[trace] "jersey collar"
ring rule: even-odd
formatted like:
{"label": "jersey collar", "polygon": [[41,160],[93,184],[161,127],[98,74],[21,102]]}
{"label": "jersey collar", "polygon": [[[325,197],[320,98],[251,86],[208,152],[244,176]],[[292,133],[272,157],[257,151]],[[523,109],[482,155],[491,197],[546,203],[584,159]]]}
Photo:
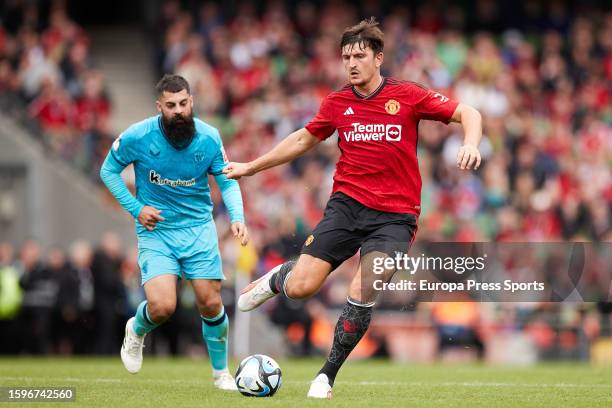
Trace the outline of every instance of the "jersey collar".
{"label": "jersey collar", "polygon": [[382,80],[380,84],[373,92],[368,95],[364,95],[358,92],[354,86],[351,87],[352,91],[353,91],[354,95],[361,99],[368,100],[366,99],[371,99],[378,95],[383,89],[386,84],[387,78],[382,76]]}
{"label": "jersey collar", "polygon": [[174,143],[173,142],[167,135],[163,125],[163,123],[161,115],[159,115],[158,118],[158,122],[160,130],[162,134],[166,140],[174,149],[179,150],[183,150],[190,146],[190,145],[193,141],[195,138],[195,132],[194,134],[191,138],[191,140],[187,144],[183,146],[179,146]]}

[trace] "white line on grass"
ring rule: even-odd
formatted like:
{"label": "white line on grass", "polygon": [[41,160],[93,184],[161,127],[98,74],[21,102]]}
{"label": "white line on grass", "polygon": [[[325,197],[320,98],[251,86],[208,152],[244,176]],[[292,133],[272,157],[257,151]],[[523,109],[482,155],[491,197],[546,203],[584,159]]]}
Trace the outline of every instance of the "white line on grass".
{"label": "white line on grass", "polygon": [[[344,381],[340,380],[335,384],[369,386],[398,386],[433,387],[437,386],[446,387],[487,387],[500,388],[504,387],[547,388],[588,388],[593,387],[612,388],[611,384],[592,384],[570,383],[525,383],[503,382],[482,382],[478,381],[464,382],[439,382],[433,381],[429,382],[399,381]],[[112,378],[88,378],[66,377],[59,378],[47,377],[11,377],[1,376],[0,381],[22,381],[26,382],[39,381],[65,382],[74,383],[122,383],[126,379]],[[197,380],[160,379],[138,378],[131,377],[134,382],[152,384],[170,384],[201,385],[209,381],[205,379]],[[293,384],[310,384],[309,381],[290,380],[282,382]]]}

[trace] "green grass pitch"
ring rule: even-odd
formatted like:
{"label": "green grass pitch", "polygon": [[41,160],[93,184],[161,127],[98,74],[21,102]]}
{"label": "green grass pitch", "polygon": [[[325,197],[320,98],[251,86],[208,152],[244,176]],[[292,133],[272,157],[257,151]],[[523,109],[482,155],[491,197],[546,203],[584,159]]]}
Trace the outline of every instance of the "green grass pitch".
{"label": "green grass pitch", "polygon": [[[310,382],[323,360],[279,360],[284,377],[282,387],[275,396],[268,398],[246,398],[237,393],[219,391],[213,388],[208,360],[194,361],[183,359],[165,359],[146,356],[142,370],[137,376],[126,373],[118,357],[110,358],[0,358],[0,386],[38,387],[76,387],[76,402],[49,404],[43,406],[130,407],[154,406],[167,407],[299,407],[307,406],[326,407],[436,407],[530,407],[560,406],[579,407],[612,406],[612,369],[592,367],[586,364],[552,363],[523,368],[497,367],[482,365],[423,365],[395,364],[380,360],[349,361],[341,371],[335,385],[333,399],[329,401],[310,400],[305,397]],[[0,403],[3,406],[23,406],[27,404]],[[29,406],[41,406],[39,402]]]}

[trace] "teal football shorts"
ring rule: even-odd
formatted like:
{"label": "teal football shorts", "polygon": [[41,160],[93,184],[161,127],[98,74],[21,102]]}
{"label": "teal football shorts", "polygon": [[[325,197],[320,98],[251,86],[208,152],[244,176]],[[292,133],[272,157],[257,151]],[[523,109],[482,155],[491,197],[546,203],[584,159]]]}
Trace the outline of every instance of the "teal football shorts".
{"label": "teal football shorts", "polygon": [[218,244],[217,232],[213,220],[203,224],[191,227],[172,229],[159,229],[139,231],[137,235],[139,252],[138,261],[141,272],[141,283],[143,284],[154,277],[165,274],[172,274],[184,279],[191,280],[197,279],[218,280],[225,279],[222,269],[222,264]]}

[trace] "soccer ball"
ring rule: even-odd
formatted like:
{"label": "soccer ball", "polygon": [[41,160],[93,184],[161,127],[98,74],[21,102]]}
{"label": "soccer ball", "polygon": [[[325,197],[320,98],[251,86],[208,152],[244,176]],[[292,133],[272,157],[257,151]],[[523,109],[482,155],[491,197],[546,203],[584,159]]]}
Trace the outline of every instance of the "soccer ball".
{"label": "soccer ball", "polygon": [[244,358],[238,368],[235,377],[237,387],[241,394],[247,396],[264,397],[274,395],[281,385],[281,369],[275,360],[265,355],[257,354]]}

